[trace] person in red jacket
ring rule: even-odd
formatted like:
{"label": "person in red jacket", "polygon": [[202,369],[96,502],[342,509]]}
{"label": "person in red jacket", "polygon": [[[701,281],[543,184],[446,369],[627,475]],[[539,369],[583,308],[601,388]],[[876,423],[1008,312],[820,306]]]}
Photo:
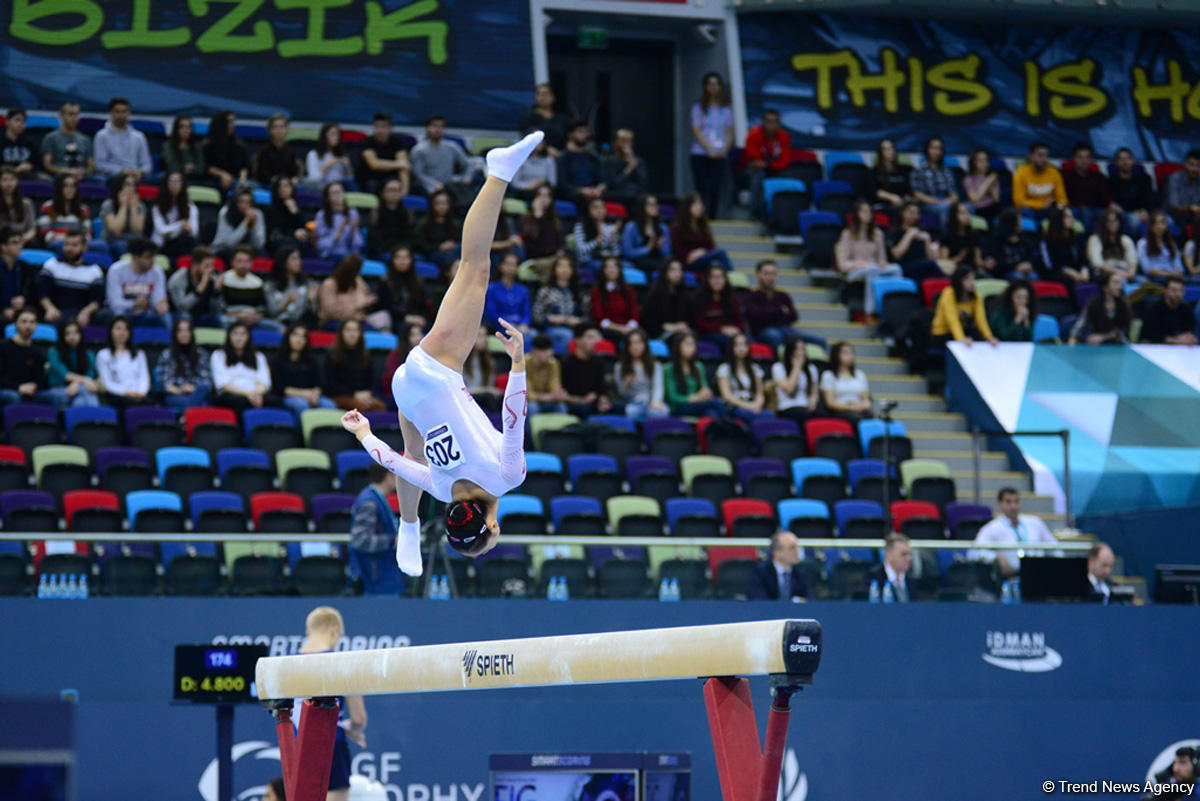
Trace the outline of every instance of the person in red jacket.
{"label": "person in red jacket", "polygon": [[715,264],[709,267],[704,282],[695,295],[693,309],[694,317],[693,326],[703,339],[725,348],[734,335],[745,332],[745,322],[737,299],[723,267]]}
{"label": "person in red jacket", "polygon": [[743,156],[751,193],[752,213],[757,219],[764,220],[766,216],[763,182],[765,178],[783,175],[789,165],[791,153],[791,143],[789,134],[781,128],[779,111],[767,108],[763,114],[762,123],[750,129],[746,137]]}
{"label": "person in red jacket", "polygon": [[623,268],[619,259],[615,257],[606,257],[591,294],[591,309],[594,322],[601,330],[605,337],[620,342],[632,330],[638,328],[639,311],[636,294],[625,282]]}

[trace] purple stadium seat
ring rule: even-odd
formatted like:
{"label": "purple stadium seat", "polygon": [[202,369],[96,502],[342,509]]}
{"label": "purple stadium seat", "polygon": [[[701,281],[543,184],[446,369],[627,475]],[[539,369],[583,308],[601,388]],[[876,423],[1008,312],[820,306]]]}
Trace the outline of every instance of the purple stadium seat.
{"label": "purple stadium seat", "polygon": [[645,473],[667,473],[679,476],[678,464],[667,457],[652,455],[637,455],[628,457],[625,464],[627,478],[631,484],[641,475]]}
{"label": "purple stadium seat", "polygon": [[737,460],[736,468],[739,482],[744,488],[752,477],[760,475],[781,475],[787,477],[788,473],[787,467],[779,460],[770,458],[748,457]]}
{"label": "purple stadium seat", "polygon": [[594,570],[599,570],[603,564],[612,560],[635,561],[647,562],[647,553],[646,548],[639,546],[591,546],[587,551],[589,560]]}
{"label": "purple stadium seat", "polygon": [[331,275],[335,266],[334,262],[328,260],[316,258],[305,258],[303,261],[303,270],[305,274],[315,276],[326,276]]}
{"label": "purple stadium seat", "polygon": [[16,403],[4,407],[3,412],[5,429],[11,435],[12,428],[16,423],[30,421],[45,421],[57,423],[58,418],[57,411],[51,406],[44,404]]}
{"label": "purple stadium seat", "polygon": [[327,514],[335,512],[349,511],[354,503],[355,497],[347,493],[322,493],[314,495],[311,499],[311,509],[313,518],[318,521]]}
{"label": "purple stadium seat", "polygon": [[115,465],[123,465],[132,464],[150,467],[150,462],[148,454],[140,448],[126,447],[110,447],[97,450],[94,457],[97,474],[102,476],[107,469]]}
{"label": "purple stadium seat", "polygon": [[969,503],[950,503],[946,505],[945,512],[947,524],[950,531],[954,531],[958,524],[964,520],[970,519],[989,520],[993,517],[992,509],[984,505]]}
{"label": "purple stadium seat", "polygon": [[751,430],[757,442],[761,444],[766,437],[779,434],[790,435],[800,435],[799,425],[794,421],[782,418],[754,420],[751,424]]}
{"label": "purple stadium seat", "polygon": [[697,349],[697,358],[702,360],[709,359],[720,359],[723,355],[719,346],[711,342],[705,341],[699,341],[696,343]]}
{"label": "purple stadium seat", "polygon": [[654,437],[659,434],[668,432],[695,433],[695,428],[690,424],[682,419],[667,417],[665,418],[654,418],[646,419],[643,424],[643,431],[645,439],[648,444],[653,442]]}
{"label": "purple stadium seat", "polygon": [[138,425],[147,424],[167,424],[178,425],[178,413],[164,407],[146,406],[131,406],[125,410],[125,422],[127,435],[131,436]]}
{"label": "purple stadium seat", "polygon": [[17,509],[38,508],[53,510],[57,509],[54,496],[48,492],[33,490],[10,490],[0,494],[0,517],[6,521],[10,514]]}

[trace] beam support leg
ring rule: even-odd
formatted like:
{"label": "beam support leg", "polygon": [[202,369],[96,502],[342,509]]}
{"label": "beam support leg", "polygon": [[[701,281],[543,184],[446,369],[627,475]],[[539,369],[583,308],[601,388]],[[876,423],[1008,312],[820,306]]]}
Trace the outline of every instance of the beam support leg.
{"label": "beam support leg", "polygon": [[717,677],[706,680],[704,687],[704,695],[717,765],[723,801],[755,801],[754,794],[758,784],[762,755],[753,704],[747,679],[729,677]]}
{"label": "beam support leg", "polygon": [[286,795],[290,801],[323,801],[326,797],[339,713],[339,707],[334,699],[323,698],[304,701],[300,712],[298,736],[293,730],[290,710],[276,709],[277,729]]}
{"label": "beam support leg", "polygon": [[790,717],[790,698],[793,691],[787,687],[777,687],[774,692],[774,697],[769,714],[761,763],[761,770],[758,786],[757,801],[773,801],[777,798],[782,764],[786,748],[787,731]]}

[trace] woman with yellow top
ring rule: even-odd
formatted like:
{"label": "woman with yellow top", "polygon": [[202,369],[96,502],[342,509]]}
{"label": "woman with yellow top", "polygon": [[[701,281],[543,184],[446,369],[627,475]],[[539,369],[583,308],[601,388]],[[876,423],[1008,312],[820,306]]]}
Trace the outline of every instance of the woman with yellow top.
{"label": "woman with yellow top", "polygon": [[999,343],[989,326],[982,297],[975,292],[975,278],[970,266],[960,265],[952,275],[951,284],[940,293],[936,307],[931,333],[937,341],[944,342],[952,339],[970,346],[977,339],[987,340],[992,346]]}

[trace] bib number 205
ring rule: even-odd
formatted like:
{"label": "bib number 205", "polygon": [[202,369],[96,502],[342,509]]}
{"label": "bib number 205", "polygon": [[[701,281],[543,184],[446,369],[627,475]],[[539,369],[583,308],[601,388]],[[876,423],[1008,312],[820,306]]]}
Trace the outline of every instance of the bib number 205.
{"label": "bib number 205", "polygon": [[454,466],[462,462],[463,458],[460,448],[456,445],[453,433],[448,431],[434,438],[427,439],[425,446],[425,454],[428,461],[433,466],[444,469]]}

